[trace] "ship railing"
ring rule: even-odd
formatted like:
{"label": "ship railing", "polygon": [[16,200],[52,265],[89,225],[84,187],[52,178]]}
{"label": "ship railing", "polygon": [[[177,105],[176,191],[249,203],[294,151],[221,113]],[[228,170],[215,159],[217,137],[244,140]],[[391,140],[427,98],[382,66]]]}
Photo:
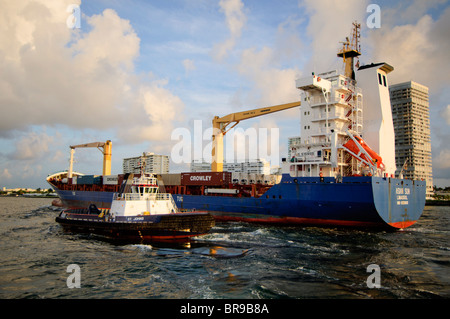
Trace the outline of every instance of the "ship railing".
{"label": "ship railing", "polygon": [[143,193],[145,194],[130,193],[120,194],[116,193],[113,197],[114,200],[127,200],[131,201],[136,200],[169,200],[173,202],[174,204],[171,194],[167,193]]}
{"label": "ship railing", "polygon": [[321,112],[319,113],[314,115],[312,119],[314,121],[322,121],[327,119],[330,120],[341,119],[346,120],[346,113],[344,112],[329,112],[328,114],[325,112]]}
{"label": "ship railing", "polygon": [[138,185],[157,185],[157,179],[153,177],[141,176],[142,177],[137,177],[133,178],[133,184]]}

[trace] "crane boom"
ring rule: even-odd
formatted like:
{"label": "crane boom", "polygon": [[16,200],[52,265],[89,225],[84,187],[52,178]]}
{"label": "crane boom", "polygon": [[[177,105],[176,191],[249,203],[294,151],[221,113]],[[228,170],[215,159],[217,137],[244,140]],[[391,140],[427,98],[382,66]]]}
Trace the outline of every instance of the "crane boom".
{"label": "crane boom", "polygon": [[[223,136],[231,129],[237,125],[240,121],[253,118],[260,116],[277,112],[295,107],[300,106],[302,102],[293,102],[290,103],[266,107],[245,111],[232,113],[222,117],[215,116],[212,122],[213,126],[212,147],[212,159],[211,170],[214,172],[223,172]],[[227,128],[231,123],[235,123],[231,127]]]}
{"label": "crane boom", "polygon": [[70,146],[71,149],[80,148],[97,147],[97,148],[101,147],[105,147],[103,146],[107,143],[99,142],[94,142],[92,143],[81,144],[79,145]]}
{"label": "crane boom", "polygon": [[109,140],[105,142],[96,142],[70,146],[70,160],[69,165],[68,178],[72,178],[73,172],[73,156],[76,148],[85,148],[96,147],[102,152],[103,156],[103,175],[111,175],[111,156],[112,142]]}

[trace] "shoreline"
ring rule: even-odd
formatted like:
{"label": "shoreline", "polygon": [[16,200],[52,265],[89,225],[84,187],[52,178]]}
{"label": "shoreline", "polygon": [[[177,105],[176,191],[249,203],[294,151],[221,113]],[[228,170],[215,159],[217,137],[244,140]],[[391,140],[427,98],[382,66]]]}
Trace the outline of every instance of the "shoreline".
{"label": "shoreline", "polygon": [[425,206],[450,206],[450,201],[448,200],[426,200]]}

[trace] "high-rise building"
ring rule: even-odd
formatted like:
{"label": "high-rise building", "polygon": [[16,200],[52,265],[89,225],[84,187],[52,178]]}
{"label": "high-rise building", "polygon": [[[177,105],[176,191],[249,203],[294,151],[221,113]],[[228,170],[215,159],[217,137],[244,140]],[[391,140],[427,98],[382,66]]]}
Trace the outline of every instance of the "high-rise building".
{"label": "high-rise building", "polygon": [[144,172],[150,174],[169,174],[169,157],[165,155],[157,155],[153,153],[144,152],[142,156],[130,158],[125,158],[123,161],[123,174],[132,173],[139,174],[141,171],[141,167],[145,167]]}
{"label": "high-rise building", "polygon": [[402,174],[404,178],[413,179],[421,179],[426,180],[427,189],[426,193],[428,198],[432,194],[433,190],[432,165],[432,161],[430,135],[430,127],[429,104],[428,87],[411,81],[410,81],[389,86],[395,134],[395,156],[397,169],[396,176]]}

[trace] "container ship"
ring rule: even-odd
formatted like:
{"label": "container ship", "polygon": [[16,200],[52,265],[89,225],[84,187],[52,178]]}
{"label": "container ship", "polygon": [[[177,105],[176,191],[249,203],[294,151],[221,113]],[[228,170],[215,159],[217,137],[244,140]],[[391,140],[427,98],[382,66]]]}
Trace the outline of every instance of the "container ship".
{"label": "container ship", "polygon": [[[353,22],[352,37],[346,39],[336,55],[343,59],[344,70],[340,72],[336,70],[315,74],[296,80],[296,87],[300,92],[300,101],[236,113],[213,119],[213,140],[211,172],[163,174],[157,176],[162,192],[171,193],[179,209],[196,209],[209,211],[217,221],[238,221],[292,225],[371,227],[394,229],[401,229],[411,226],[421,217],[425,204],[426,181],[403,179],[401,171],[396,179],[394,132],[387,76],[394,68],[385,62],[359,66],[360,46],[360,24]],[[301,122],[301,137],[294,143],[290,143],[290,157],[282,159],[281,175],[239,174],[223,171],[223,138],[227,131],[243,120],[284,110],[300,106]],[[115,194],[120,192],[129,174],[110,175],[111,141],[105,143],[94,143],[72,146],[69,170],[48,176],[47,180],[60,197],[62,205],[70,207],[87,207],[92,204],[102,208],[109,208]],[[72,171],[73,153],[76,147],[97,147],[104,153],[103,174],[96,176],[77,173]]]}

